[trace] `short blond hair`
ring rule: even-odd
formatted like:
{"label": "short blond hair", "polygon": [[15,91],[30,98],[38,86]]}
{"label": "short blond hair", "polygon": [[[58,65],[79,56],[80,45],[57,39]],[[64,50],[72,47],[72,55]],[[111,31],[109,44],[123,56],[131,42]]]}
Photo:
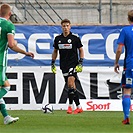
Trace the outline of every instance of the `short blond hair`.
{"label": "short blond hair", "polygon": [[9,4],[2,4],[0,8],[0,13],[1,17],[5,17],[7,15],[11,12],[11,8]]}

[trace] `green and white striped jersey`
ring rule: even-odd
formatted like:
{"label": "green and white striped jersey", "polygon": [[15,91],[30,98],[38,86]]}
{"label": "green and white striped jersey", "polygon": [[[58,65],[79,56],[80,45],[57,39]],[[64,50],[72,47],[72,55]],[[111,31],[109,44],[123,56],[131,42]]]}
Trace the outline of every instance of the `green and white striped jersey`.
{"label": "green and white striped jersey", "polygon": [[13,34],[14,36],[15,32],[15,28],[14,24],[7,20],[3,18],[0,18],[0,66],[6,66],[7,64],[7,54],[8,50],[7,52],[8,48],[8,40],[7,35],[9,34]]}

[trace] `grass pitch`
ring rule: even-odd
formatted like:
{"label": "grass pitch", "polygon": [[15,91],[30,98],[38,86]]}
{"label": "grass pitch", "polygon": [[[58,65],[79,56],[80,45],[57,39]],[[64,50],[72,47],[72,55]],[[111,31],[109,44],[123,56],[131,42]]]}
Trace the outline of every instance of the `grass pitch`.
{"label": "grass pitch", "polygon": [[73,113],[72,115],[66,114],[66,111],[56,111],[55,110],[53,114],[45,114],[41,111],[34,111],[16,110],[18,111],[11,110],[13,111],[8,111],[10,115],[14,117],[18,116],[21,119],[17,122],[9,125],[4,125],[3,122],[3,118],[4,117],[0,116],[0,133],[133,133],[133,115],[132,111],[130,114],[131,118],[131,124],[129,125],[122,125],[121,120],[122,122],[123,117],[123,113],[121,112],[96,112],[98,111],[87,112],[87,111],[80,114],[74,115]]}

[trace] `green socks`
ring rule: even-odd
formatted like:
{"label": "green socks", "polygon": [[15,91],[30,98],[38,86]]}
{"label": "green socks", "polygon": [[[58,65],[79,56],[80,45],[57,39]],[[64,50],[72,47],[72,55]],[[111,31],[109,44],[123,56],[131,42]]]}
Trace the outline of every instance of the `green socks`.
{"label": "green socks", "polygon": [[10,90],[10,86],[8,87],[6,87],[0,88],[0,99],[2,102],[0,105],[0,110],[3,116],[4,117],[8,116],[8,114],[4,103],[5,103],[3,99],[2,99],[5,94]]}
{"label": "green socks", "polygon": [[10,89],[10,87],[2,87],[4,88],[0,88],[0,100]]}
{"label": "green socks", "polygon": [[5,117],[8,115],[7,111],[5,107],[5,104],[0,104],[0,110],[4,118]]}

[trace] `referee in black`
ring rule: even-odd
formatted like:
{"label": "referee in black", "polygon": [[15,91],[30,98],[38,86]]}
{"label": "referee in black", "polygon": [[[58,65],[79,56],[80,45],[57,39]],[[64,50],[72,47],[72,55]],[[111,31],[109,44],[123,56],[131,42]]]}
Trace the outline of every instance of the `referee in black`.
{"label": "referee in black", "polygon": [[76,89],[75,80],[77,80],[78,79],[77,72],[82,72],[82,66],[84,55],[83,46],[79,37],[75,35],[70,31],[71,27],[71,23],[70,20],[66,19],[65,19],[61,21],[61,25],[63,33],[55,37],[53,48],[54,46],[54,49],[52,55],[51,69],[53,73],[56,73],[56,69],[55,62],[56,59],[58,54],[58,50],[59,50],[60,58],[60,70],[61,68],[66,84],[67,82],[68,92],[69,104],[67,112],[68,114],[72,114],[72,110],[73,99],[75,103],[77,108],[74,110],[74,114],[77,114],[83,112],[83,110],[80,104],[79,99],[78,91]]}

